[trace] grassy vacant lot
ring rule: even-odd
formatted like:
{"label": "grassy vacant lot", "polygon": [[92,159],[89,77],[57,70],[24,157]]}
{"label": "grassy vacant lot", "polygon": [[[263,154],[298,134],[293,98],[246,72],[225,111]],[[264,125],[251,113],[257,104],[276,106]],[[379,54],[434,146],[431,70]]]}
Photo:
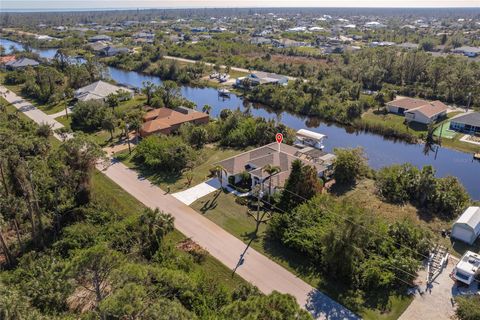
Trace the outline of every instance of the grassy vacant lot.
{"label": "grassy vacant lot", "polygon": [[362,114],[362,120],[368,123],[377,125],[381,125],[389,128],[393,128],[400,132],[408,133],[420,138],[427,134],[427,126],[419,123],[412,122],[407,126],[404,122],[405,118],[402,116],[390,113],[386,113],[386,111],[374,109],[372,109]]}
{"label": "grassy vacant lot", "polygon": [[[235,236],[254,249],[263,254],[284,267],[301,278],[308,283],[337,300],[341,300],[340,297],[344,290],[338,283],[331,283],[317,272],[315,266],[313,265],[301,255],[285,247],[277,241],[268,238],[265,233],[266,227],[266,223],[261,224],[257,233],[255,235],[255,230],[256,224],[253,218],[247,214],[248,207],[235,202],[235,196],[231,194],[215,192],[196,201],[190,206],[195,210],[217,224],[230,233]],[[412,299],[408,297],[392,296],[389,299],[390,312],[384,313],[378,310],[372,309],[361,310],[360,315],[365,319],[397,319],[408,306]]]}
{"label": "grassy vacant lot", "polygon": [[[115,155],[126,165],[131,168],[136,170],[153,183],[157,185],[164,190],[169,187],[171,192],[177,192],[188,188],[187,181],[184,174],[180,173],[164,172],[166,171],[148,169],[134,159],[134,153],[130,154],[126,150]],[[223,148],[209,144],[207,147],[203,148],[196,165],[192,170],[193,178],[192,182],[190,186],[193,186],[207,180],[210,173],[209,171],[213,166],[217,162],[235,155],[244,151],[235,149]]]}

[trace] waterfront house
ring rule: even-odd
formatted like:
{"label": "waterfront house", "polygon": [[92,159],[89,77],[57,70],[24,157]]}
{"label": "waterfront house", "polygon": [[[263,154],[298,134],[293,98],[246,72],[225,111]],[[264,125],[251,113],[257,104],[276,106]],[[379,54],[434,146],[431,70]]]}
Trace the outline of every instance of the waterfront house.
{"label": "waterfront house", "polygon": [[249,80],[250,84],[254,86],[262,84],[288,84],[288,77],[272,73],[262,72],[254,72],[244,77],[237,78],[235,85],[241,87],[243,86],[245,80]]}
{"label": "waterfront house", "polygon": [[5,63],[5,67],[10,70],[16,70],[23,69],[29,67],[35,67],[41,64],[37,61],[32,59],[26,58],[19,58],[21,59],[12,60]]}
{"label": "waterfront house", "polygon": [[209,123],[209,115],[206,113],[200,112],[193,109],[182,106],[174,109],[164,108],[154,109],[143,116],[143,120],[144,122],[140,130],[140,136],[145,137],[154,134],[162,133],[163,134],[169,134],[174,131],[178,130],[181,125],[185,123],[191,123],[196,125]]}
{"label": "waterfront house", "polygon": [[90,42],[97,42],[101,41],[108,42],[112,41],[112,38],[110,36],[104,35],[98,35],[96,36],[91,37],[87,40]]}
{"label": "waterfront house", "polygon": [[439,119],[444,118],[446,115],[448,108],[446,105],[439,101],[428,101],[420,99],[403,97],[387,103],[386,107],[389,112],[405,116],[406,121],[411,122],[415,122],[424,124],[428,124],[433,123]]}
{"label": "waterfront house", "polygon": [[461,216],[457,220],[453,225],[452,229],[451,238],[457,239],[464,242],[469,244],[473,244],[480,234],[480,207],[472,206],[467,208]]}
{"label": "waterfront house", "polygon": [[110,57],[125,53],[129,53],[129,49],[125,47],[118,47],[108,46],[100,50],[100,54],[104,56]]}
{"label": "waterfront house", "polygon": [[[323,177],[328,178],[331,174],[335,156],[313,147],[307,146],[291,146],[283,143],[279,144],[275,142],[257,148],[237,155],[217,163],[225,169],[222,180],[225,184],[229,183],[231,184],[240,182],[245,172],[249,173],[251,180],[251,189],[257,185],[261,185],[264,192],[275,193],[278,189],[283,187],[290,174],[292,162],[299,159],[303,164],[313,166],[317,172],[319,178]],[[280,168],[279,172],[271,177],[263,168],[269,164]],[[271,190],[267,190],[271,184]],[[272,180],[270,184],[269,178]]]}
{"label": "waterfront house", "polygon": [[105,100],[110,94],[117,94],[123,92],[127,93],[124,97],[132,98],[134,94],[133,90],[123,87],[118,86],[102,81],[98,81],[91,84],[81,88],[75,91],[75,98],[79,101],[101,100]]}
{"label": "waterfront house", "polygon": [[451,119],[450,124],[450,129],[456,131],[472,134],[480,134],[480,112],[473,112],[457,116]]}

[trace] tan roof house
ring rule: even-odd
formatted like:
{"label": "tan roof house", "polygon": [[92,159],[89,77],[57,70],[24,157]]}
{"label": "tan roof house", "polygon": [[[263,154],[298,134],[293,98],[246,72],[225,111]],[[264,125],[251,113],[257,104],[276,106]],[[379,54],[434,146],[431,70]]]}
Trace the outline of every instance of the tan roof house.
{"label": "tan roof house", "polygon": [[283,187],[290,174],[292,162],[295,160],[301,160],[304,164],[313,166],[317,171],[319,177],[326,176],[333,164],[334,156],[312,147],[299,148],[285,144],[278,144],[276,142],[245,152],[217,163],[225,169],[226,177],[224,173],[223,181],[227,182],[232,175],[235,183],[240,181],[240,174],[247,171],[252,179],[252,188],[258,184],[262,184],[264,188],[268,188],[267,184],[263,184],[269,179],[269,174],[262,169],[269,164],[280,167],[280,172],[272,176],[272,193],[279,187]]}
{"label": "tan roof house", "polygon": [[410,122],[416,122],[424,124],[429,124],[434,122],[443,117],[445,117],[448,109],[448,107],[440,101],[430,101],[419,99],[404,97],[393,100],[393,101],[386,103],[387,110],[392,113],[395,113],[400,115],[404,115],[406,120]]}
{"label": "tan roof house", "polygon": [[133,90],[127,88],[114,85],[107,82],[102,81],[98,81],[91,84],[81,88],[75,91],[75,98],[79,101],[99,100],[103,100],[107,98],[111,94],[117,94],[121,91],[127,92],[130,98],[133,97]]}
{"label": "tan roof house", "polygon": [[189,122],[195,124],[205,124],[209,122],[209,115],[186,107],[179,107],[175,109],[165,108],[161,108],[150,111],[142,117],[144,122],[140,130],[140,135],[143,137],[156,133],[169,134],[173,131],[177,130],[183,123]]}

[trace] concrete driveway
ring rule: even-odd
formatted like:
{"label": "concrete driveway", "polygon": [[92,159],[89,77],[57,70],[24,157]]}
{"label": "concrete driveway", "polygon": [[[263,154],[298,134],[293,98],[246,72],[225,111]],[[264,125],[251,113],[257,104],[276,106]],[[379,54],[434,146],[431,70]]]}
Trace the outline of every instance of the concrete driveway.
{"label": "concrete driveway", "polygon": [[195,201],[213,192],[218,190],[220,187],[220,183],[217,178],[213,178],[206,181],[188,189],[180,192],[174,193],[171,195],[188,206]]}

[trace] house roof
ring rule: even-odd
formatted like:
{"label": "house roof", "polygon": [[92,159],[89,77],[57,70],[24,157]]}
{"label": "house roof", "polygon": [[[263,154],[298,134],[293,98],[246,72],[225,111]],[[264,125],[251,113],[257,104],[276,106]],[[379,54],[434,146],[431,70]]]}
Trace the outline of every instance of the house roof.
{"label": "house roof", "polygon": [[13,68],[18,68],[30,66],[36,66],[40,63],[35,60],[27,58],[21,58],[19,59],[10,61],[5,64],[5,65],[10,67]]}
{"label": "house roof", "polygon": [[265,178],[269,175],[263,169],[263,167],[269,164],[280,167],[280,172],[273,177],[272,178],[272,183],[274,186],[283,185],[290,174],[291,165],[294,160],[300,160],[302,163],[313,166],[319,172],[325,171],[326,167],[320,163],[306,160],[297,148],[286,144],[278,144],[274,141],[273,143],[251,150],[219,162],[218,164],[225,168],[228,173],[232,175],[238,174],[246,170],[250,166],[252,170],[248,172],[254,176],[261,178]]}
{"label": "house roof", "polygon": [[451,122],[459,123],[472,126],[479,127],[480,127],[480,112],[470,112],[472,113],[463,114],[451,119]]}
{"label": "house roof", "polygon": [[459,217],[455,223],[456,224],[465,224],[469,226],[478,233],[480,233],[480,207],[471,206],[465,210],[463,214]]}
{"label": "house roof", "polygon": [[110,94],[115,94],[121,90],[126,91],[133,94],[132,90],[124,87],[120,87],[103,81],[98,81],[91,84],[76,90],[75,95],[76,98],[81,101],[86,101],[106,98]]}
{"label": "house roof", "polygon": [[209,116],[208,114],[184,107],[173,110],[169,108],[161,108],[150,111],[146,113],[143,117],[143,119],[145,122],[142,127],[142,131],[146,133],[153,133],[173,126],[192,121],[208,118]]}
{"label": "house roof", "polygon": [[429,118],[438,114],[447,111],[448,107],[440,101],[436,100],[437,101],[428,101],[421,99],[417,99],[413,98],[403,97],[387,103],[387,105],[405,109],[409,112],[417,111],[423,114]]}
{"label": "house roof", "polygon": [[0,57],[0,64],[4,64],[8,62],[16,60],[16,59],[15,55],[7,55],[9,56],[4,56]]}
{"label": "house roof", "polygon": [[272,73],[262,72],[255,72],[248,75],[251,77],[259,79],[262,82],[266,82],[264,83],[271,82],[276,82],[280,80],[289,79],[285,76]]}
{"label": "house roof", "polygon": [[446,111],[448,108],[446,105],[439,101],[433,101],[419,107],[408,110],[407,112],[412,112],[417,111],[421,113],[427,117],[430,118],[436,115]]}

